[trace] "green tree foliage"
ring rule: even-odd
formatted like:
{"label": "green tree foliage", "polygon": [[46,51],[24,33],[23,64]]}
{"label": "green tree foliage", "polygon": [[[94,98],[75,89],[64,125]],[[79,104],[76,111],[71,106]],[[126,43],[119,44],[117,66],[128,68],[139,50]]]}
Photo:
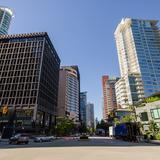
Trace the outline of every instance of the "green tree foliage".
{"label": "green tree foliage", "polygon": [[152,121],[150,121],[149,124],[149,129],[150,131],[153,135],[154,136],[158,133],[160,129],[159,128],[156,122]]}
{"label": "green tree foliage", "polygon": [[118,125],[119,124],[121,123],[119,119],[118,118],[114,118],[114,124]]}
{"label": "green tree foliage", "polygon": [[82,124],[79,129],[79,132],[82,133],[86,133],[87,132],[87,128],[85,124]]}
{"label": "green tree foliage", "polygon": [[155,137],[156,140],[160,140],[160,132],[156,134]]}
{"label": "green tree foliage", "polygon": [[72,133],[75,127],[73,120],[70,119],[65,117],[59,117],[57,118],[56,133],[57,135],[62,136],[68,135]]}
{"label": "green tree foliage", "polygon": [[109,127],[108,123],[103,120],[100,120],[102,121],[98,123],[96,127],[96,129],[104,129],[106,133],[108,131]]}
{"label": "green tree foliage", "polygon": [[135,122],[135,116],[133,115],[126,115],[122,118],[121,123],[131,122]]}
{"label": "green tree foliage", "polygon": [[150,121],[149,124],[149,130],[145,132],[146,137],[149,139],[159,139],[160,137],[160,131],[159,133],[160,129],[157,124],[156,122],[152,121]]}
{"label": "green tree foliage", "polygon": [[154,97],[149,97],[145,99],[145,102],[148,103],[154,102],[160,100],[160,97],[156,96],[152,96]]}

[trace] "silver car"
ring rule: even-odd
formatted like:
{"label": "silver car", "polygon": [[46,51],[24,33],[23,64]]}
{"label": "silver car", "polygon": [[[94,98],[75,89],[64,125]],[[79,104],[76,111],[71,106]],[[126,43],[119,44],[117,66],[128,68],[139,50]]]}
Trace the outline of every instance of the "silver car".
{"label": "silver car", "polygon": [[17,134],[13,136],[9,139],[9,144],[22,144],[20,143],[28,144],[29,142],[29,136],[27,134],[23,134],[19,133],[21,134]]}

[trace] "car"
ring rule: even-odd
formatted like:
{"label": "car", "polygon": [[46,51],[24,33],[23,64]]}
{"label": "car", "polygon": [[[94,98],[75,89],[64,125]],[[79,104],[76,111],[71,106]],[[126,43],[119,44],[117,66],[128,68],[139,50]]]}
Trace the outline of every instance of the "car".
{"label": "car", "polygon": [[33,140],[35,142],[42,142],[42,137],[34,137]]}
{"label": "car", "polygon": [[88,140],[89,138],[89,136],[85,134],[83,134],[80,136],[80,140]]}
{"label": "car", "polygon": [[24,134],[20,133],[18,134],[16,134],[9,139],[9,144],[22,144],[20,143],[28,144],[29,142],[29,138],[28,134]]}
{"label": "car", "polygon": [[39,136],[41,137],[36,137],[34,138],[34,142],[50,142],[54,140],[56,138],[53,136]]}

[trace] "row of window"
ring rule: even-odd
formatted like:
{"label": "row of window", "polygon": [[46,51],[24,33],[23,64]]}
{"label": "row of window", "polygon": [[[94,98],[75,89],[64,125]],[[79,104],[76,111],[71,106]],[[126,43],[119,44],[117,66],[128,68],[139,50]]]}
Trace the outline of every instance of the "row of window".
{"label": "row of window", "polygon": [[[0,43],[0,48],[5,49],[15,48],[18,47],[18,48],[25,47],[31,47],[32,46],[33,47],[38,46],[42,46],[43,45],[43,41],[31,42],[18,42],[18,40],[16,39],[15,43]],[[10,41],[10,42],[15,40],[15,39],[11,40]]]}
{"label": "row of window", "polygon": [[12,90],[10,91],[3,91],[5,92],[0,91],[0,96],[3,97],[28,97],[32,96],[30,97],[37,96],[37,90],[24,90],[26,91],[22,90],[17,91],[15,90],[16,91]]}
{"label": "row of window", "polygon": [[19,76],[17,77],[21,76],[21,78],[25,76],[28,76],[26,77],[31,76],[35,76],[39,75],[39,70],[29,70],[25,71],[12,71],[6,72],[8,71],[4,72],[0,72],[0,76],[3,77],[9,77],[7,78],[15,76],[15,77]]}
{"label": "row of window", "polygon": [[10,105],[26,104],[35,104],[36,102],[36,97],[32,97],[34,98],[4,98],[1,100],[1,104],[2,106],[7,104]]}
{"label": "row of window", "polygon": [[8,72],[14,72],[15,70],[15,72],[19,70],[19,71],[24,72],[26,72],[26,70],[30,70],[39,69],[40,68],[40,64],[25,64],[23,65],[9,65],[11,66],[7,65],[3,65],[5,66],[0,65],[0,73],[6,72],[10,73]]}
{"label": "row of window", "polygon": [[4,59],[22,57],[34,57],[41,54],[42,53],[40,49],[39,51],[39,49],[35,52],[30,51],[30,48],[27,48],[28,51],[22,52],[19,51],[18,48],[17,49],[12,51],[13,52],[7,52],[7,50],[2,52],[0,49],[0,57]]}

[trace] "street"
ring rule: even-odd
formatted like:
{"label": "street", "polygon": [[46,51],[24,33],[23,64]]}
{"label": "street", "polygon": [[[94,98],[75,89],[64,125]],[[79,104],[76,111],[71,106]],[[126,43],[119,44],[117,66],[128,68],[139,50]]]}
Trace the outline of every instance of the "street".
{"label": "street", "polygon": [[69,137],[65,137],[65,138],[54,140],[53,142],[49,142],[37,143],[31,141],[28,145],[9,145],[6,140],[6,142],[0,142],[0,160],[10,160],[8,159],[17,160],[51,160],[55,159],[56,160],[69,160],[73,159],[80,160],[90,160],[88,159],[97,160],[107,160],[105,159],[112,160],[116,160],[114,159],[123,160],[133,160],[137,159],[146,160],[159,160],[160,158],[160,146],[151,144],[141,143],[136,143],[126,142],[119,140],[112,139],[104,137],[92,137],[91,136],[89,140],[81,140],[74,138]]}

